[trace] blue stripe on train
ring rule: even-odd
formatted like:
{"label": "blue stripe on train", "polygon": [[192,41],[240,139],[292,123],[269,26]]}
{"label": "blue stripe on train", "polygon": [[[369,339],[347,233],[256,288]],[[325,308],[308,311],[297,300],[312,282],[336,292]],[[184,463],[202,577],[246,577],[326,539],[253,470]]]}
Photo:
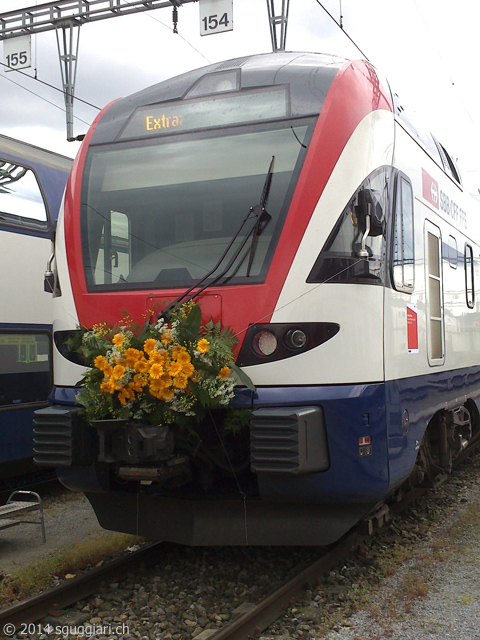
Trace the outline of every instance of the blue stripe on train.
{"label": "blue stripe on train", "polygon": [[[453,371],[438,371],[426,375],[378,383],[348,385],[259,387],[254,395],[248,389],[238,389],[231,406],[249,408],[316,405],[323,407],[331,466],[328,471],[303,475],[287,474],[259,474],[259,484],[262,498],[274,501],[289,501],[319,503],[370,502],[380,500],[410,475],[427,425],[432,416],[441,409],[453,409],[471,398],[480,407],[480,366]],[[50,399],[54,404],[73,405],[76,391],[72,388],[55,388]],[[371,439],[371,455],[365,455],[361,438]],[[409,420],[403,420],[406,410]]]}
{"label": "blue stripe on train", "polygon": [[[253,409],[261,407],[317,405],[323,407],[331,467],[326,472],[296,476],[268,474],[259,479],[262,496],[272,500],[279,499],[303,502],[361,502],[379,500],[408,477],[412,471],[427,424],[435,413],[442,409],[453,409],[469,399],[473,400],[478,408],[480,404],[480,366],[453,371],[440,371],[421,376],[372,384],[259,388],[253,402]],[[365,450],[360,442],[365,437],[371,437],[371,455],[363,455]]]}

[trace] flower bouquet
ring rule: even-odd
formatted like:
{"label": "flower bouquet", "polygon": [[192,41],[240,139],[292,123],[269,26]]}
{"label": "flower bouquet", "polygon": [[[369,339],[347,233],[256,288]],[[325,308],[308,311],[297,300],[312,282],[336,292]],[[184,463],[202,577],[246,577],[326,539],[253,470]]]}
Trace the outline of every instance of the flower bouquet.
{"label": "flower bouquet", "polygon": [[156,425],[176,423],[191,429],[192,420],[200,421],[208,408],[226,407],[233,397],[235,384],[239,382],[254,390],[251,380],[234,364],[234,349],[238,341],[232,331],[211,320],[205,325],[201,326],[201,312],[198,304],[190,302],[173,311],[168,322],[162,319],[153,322],[149,321],[141,328],[135,328],[129,319],[125,319],[113,328],[101,323],[77,335],[77,349],[83,353],[90,368],[79,384],[81,388],[76,401],[84,407],[84,414],[88,421],[116,418]]}

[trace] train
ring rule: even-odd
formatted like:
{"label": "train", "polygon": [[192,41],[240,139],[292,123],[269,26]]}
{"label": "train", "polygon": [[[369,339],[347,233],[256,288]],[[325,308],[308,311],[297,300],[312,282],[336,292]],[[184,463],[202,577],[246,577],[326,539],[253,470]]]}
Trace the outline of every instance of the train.
{"label": "train", "polygon": [[[65,486],[85,493],[103,528],[189,545],[329,545],[386,500],[396,499],[406,486],[430,483],[450,471],[456,458],[478,437],[480,424],[479,203],[466,192],[456,161],[433,135],[415,126],[389,82],[370,62],[317,53],[277,52],[227,60],[168,79],[107,106],[93,123],[75,160],[57,227],[55,251],[54,344],[54,388],[51,406],[37,411],[34,418],[35,462],[54,467]],[[106,323],[111,327],[127,314],[141,325],[152,310],[165,323],[182,302],[199,304],[203,319],[231,329],[237,337],[236,365],[253,384],[238,379],[228,406],[209,413],[189,437],[179,437],[175,424],[148,426],[128,422],[108,428],[92,424],[75,399],[88,368],[82,351],[72,347],[75,335]],[[233,434],[222,427],[235,415],[242,426]]]}
{"label": "train", "polygon": [[60,155],[0,134],[0,234],[2,250],[0,258],[2,304],[0,306],[0,478],[19,476],[33,469],[33,410],[47,405],[53,383],[52,364],[52,294],[44,291],[44,272],[52,252],[52,235],[66,183],[73,161]]}

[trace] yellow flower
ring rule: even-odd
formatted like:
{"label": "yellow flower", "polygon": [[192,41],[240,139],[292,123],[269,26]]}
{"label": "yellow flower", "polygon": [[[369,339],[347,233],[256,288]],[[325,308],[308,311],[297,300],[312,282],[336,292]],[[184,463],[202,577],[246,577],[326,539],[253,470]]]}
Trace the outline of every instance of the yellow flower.
{"label": "yellow flower", "polygon": [[112,340],[112,343],[117,346],[122,346],[125,339],[125,335],[121,333],[116,333]]}
{"label": "yellow flower", "polygon": [[173,359],[178,359],[179,355],[185,352],[187,352],[186,351],[185,347],[179,345],[175,345],[171,348],[170,352]]}
{"label": "yellow flower", "polygon": [[172,336],[171,331],[170,329],[165,329],[161,338],[162,343],[166,344],[170,344],[173,340]]}
{"label": "yellow flower", "polygon": [[140,373],[147,373],[150,367],[150,363],[146,360],[142,358],[137,361],[134,366],[135,371],[139,372]]}
{"label": "yellow flower", "polygon": [[120,364],[117,364],[113,369],[112,374],[112,378],[115,380],[121,380],[125,374],[126,370],[124,366]]}
{"label": "yellow flower", "polygon": [[144,343],[144,349],[145,353],[149,354],[155,349],[156,345],[156,340],[152,338],[148,338]]}
{"label": "yellow flower", "polygon": [[109,365],[107,361],[103,355],[99,355],[95,358],[94,362],[94,366],[101,371],[104,371],[106,367],[110,366]]}
{"label": "yellow flower", "polygon": [[182,373],[188,378],[192,377],[195,371],[193,364],[192,365],[190,361],[182,366]]}
{"label": "yellow flower", "polygon": [[178,389],[182,390],[186,388],[188,383],[188,377],[182,374],[178,374],[173,380],[173,386]]}
{"label": "yellow flower", "polygon": [[173,361],[170,365],[168,371],[171,376],[174,377],[179,374],[182,370],[182,365],[177,361]]}
{"label": "yellow flower", "polygon": [[162,380],[158,379],[151,381],[149,385],[149,392],[150,392],[152,396],[156,397],[157,399],[161,399],[161,395],[164,391],[165,387]]}
{"label": "yellow flower", "polygon": [[190,363],[191,359],[190,355],[183,346],[176,357],[177,361],[181,363],[182,365]]}
{"label": "yellow flower", "polygon": [[229,377],[230,373],[230,368],[227,366],[225,366],[220,369],[218,376],[219,379],[226,379]]}
{"label": "yellow flower", "polygon": [[165,401],[173,397],[174,393],[175,392],[171,389],[164,389],[164,390],[161,395],[162,395],[161,399]]}
{"label": "yellow flower", "polygon": [[171,387],[173,383],[173,379],[170,375],[166,374],[164,374],[161,379],[165,388],[167,388]]}
{"label": "yellow flower", "polygon": [[114,381],[109,378],[104,378],[104,379],[100,385],[100,388],[103,393],[109,394],[113,394],[115,390]]}
{"label": "yellow flower", "polygon": [[168,359],[168,355],[166,351],[165,350],[159,351],[155,349],[151,351],[149,355],[149,359],[151,363],[158,363],[164,365],[165,365]]}
{"label": "yellow flower", "polygon": [[138,350],[133,348],[130,348],[125,351],[125,357],[126,365],[132,368],[134,368],[137,361],[144,357],[142,352]]}
{"label": "yellow flower", "polygon": [[129,388],[128,387],[124,387],[118,394],[118,398],[121,404],[125,405],[127,400],[134,400],[135,398],[134,392]]}
{"label": "yellow flower", "polygon": [[210,347],[210,342],[206,339],[204,338],[197,342],[197,351],[198,351],[203,354],[208,352]]}
{"label": "yellow flower", "polygon": [[146,377],[138,374],[137,373],[134,377],[133,381],[135,384],[141,388],[145,387],[148,383]]}
{"label": "yellow flower", "polygon": [[149,374],[152,379],[158,379],[162,376],[164,372],[164,368],[162,364],[158,363],[155,363],[150,366]]}

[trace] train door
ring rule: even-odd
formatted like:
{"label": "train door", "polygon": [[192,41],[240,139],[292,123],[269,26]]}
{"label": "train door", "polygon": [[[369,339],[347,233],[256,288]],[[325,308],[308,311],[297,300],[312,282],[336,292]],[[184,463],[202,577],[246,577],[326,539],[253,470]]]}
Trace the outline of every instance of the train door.
{"label": "train door", "polygon": [[415,435],[412,430],[408,402],[414,395],[412,385],[425,366],[423,358],[425,347],[423,336],[423,321],[419,314],[423,289],[420,269],[423,265],[422,252],[422,228],[418,221],[422,219],[423,212],[419,200],[415,199],[411,179],[404,173],[397,170],[393,187],[393,203],[390,226],[388,230],[389,244],[388,258],[389,274],[389,285],[385,289],[384,318],[384,347],[386,422],[390,481],[392,485],[400,482],[407,476],[416,456],[415,445]]}
{"label": "train door", "polygon": [[442,245],[441,230],[436,226],[426,219],[425,224],[425,254],[426,304],[427,352],[428,362],[431,367],[443,365],[445,361],[444,312],[443,303]]}

